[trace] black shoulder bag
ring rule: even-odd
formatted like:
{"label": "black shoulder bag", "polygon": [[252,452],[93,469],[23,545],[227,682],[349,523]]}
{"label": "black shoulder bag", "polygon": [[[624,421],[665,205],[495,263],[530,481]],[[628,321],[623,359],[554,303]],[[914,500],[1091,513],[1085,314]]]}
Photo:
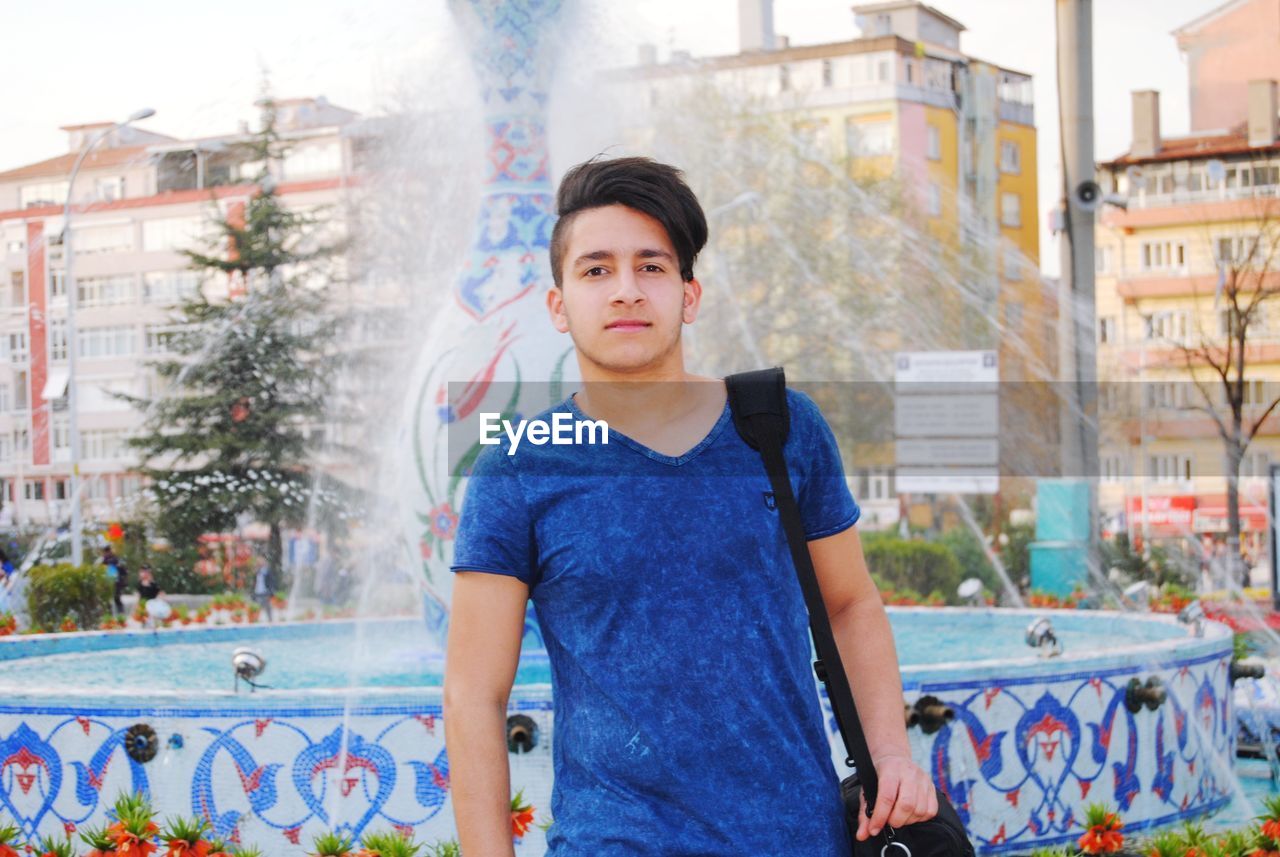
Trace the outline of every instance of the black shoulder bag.
{"label": "black shoulder bag", "polygon": [[815,672],[826,688],[836,722],[847,751],[846,764],[857,771],[842,781],[841,790],[846,810],[845,814],[856,857],[974,857],[974,849],[954,808],[936,787],[939,812],[931,819],[895,829],[887,825],[877,835],[859,843],[857,837],[860,790],[866,789],[866,815],[872,815],[878,788],[877,777],[834,637],[805,539],[800,512],[794,496],[783,452],[789,424],[784,371],[779,367],[729,375],[725,380],[736,429],[747,443],[762,454],[808,610],[816,653]]}

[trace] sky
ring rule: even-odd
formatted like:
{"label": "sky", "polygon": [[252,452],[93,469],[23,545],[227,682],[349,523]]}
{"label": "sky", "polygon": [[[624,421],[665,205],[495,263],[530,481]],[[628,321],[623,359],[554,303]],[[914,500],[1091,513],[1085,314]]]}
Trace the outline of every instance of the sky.
{"label": "sky", "polygon": [[[451,31],[446,0],[227,0],[198,7],[164,0],[104,3],[93,0],[53,0],[40,4],[13,4],[5,13],[8,39],[0,60],[0,112],[0,171],[65,153],[63,125],[120,119],[145,106],[158,112],[139,127],[183,138],[233,132],[238,122],[256,117],[252,107],[265,72],[277,97],[324,95],[333,103],[372,115],[386,112],[407,80],[443,84],[449,79],[430,58],[449,54]],[[1094,95],[1097,160],[1109,159],[1127,150],[1130,137],[1130,92],[1141,89],[1160,90],[1162,134],[1188,133],[1187,70],[1170,31],[1220,5],[1222,0],[1107,0],[1094,3]],[[1034,76],[1040,174],[1041,268],[1050,276],[1058,270],[1056,245],[1044,225],[1060,194],[1053,0],[934,0],[929,4],[965,25],[960,48],[969,55]],[[737,0],[630,0],[640,17],[623,23],[635,40],[658,44],[660,59],[675,48],[701,56],[727,54],[737,51]],[[844,40],[858,36],[849,0],[775,0],[775,27],[795,45]],[[622,0],[569,0],[609,14]],[[590,33],[576,32],[573,38],[590,40]]]}

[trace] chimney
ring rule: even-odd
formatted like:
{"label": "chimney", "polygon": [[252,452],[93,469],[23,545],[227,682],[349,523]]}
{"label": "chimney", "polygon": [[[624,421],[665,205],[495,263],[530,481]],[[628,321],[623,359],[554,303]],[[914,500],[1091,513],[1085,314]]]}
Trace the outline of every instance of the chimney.
{"label": "chimney", "polygon": [[1133,126],[1130,156],[1137,158],[1152,157],[1161,150],[1159,106],[1159,92],[1154,90],[1145,90],[1132,92],[1132,120]]}
{"label": "chimney", "polygon": [[1277,137],[1277,85],[1275,80],[1253,80],[1248,83],[1248,143],[1250,147],[1272,146]]}
{"label": "chimney", "polygon": [[739,19],[740,51],[744,53],[754,51],[774,50],[773,0],[739,0]]}
{"label": "chimney", "polygon": [[657,50],[656,45],[649,43],[645,43],[638,46],[638,64],[644,66],[656,64],[657,58]]}

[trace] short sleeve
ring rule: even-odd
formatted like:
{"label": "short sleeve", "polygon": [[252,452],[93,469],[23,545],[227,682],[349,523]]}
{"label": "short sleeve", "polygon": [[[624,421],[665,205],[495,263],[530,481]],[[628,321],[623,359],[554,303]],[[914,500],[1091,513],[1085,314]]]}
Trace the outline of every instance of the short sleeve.
{"label": "short sleeve", "polygon": [[506,453],[506,444],[485,448],[476,458],[466,488],[458,523],[453,561],[450,566],[451,572],[477,571],[514,576],[532,587],[534,580],[536,551],[531,518],[516,469]]}
{"label": "short sleeve", "polygon": [[815,402],[806,393],[788,389],[791,428],[786,447],[788,460],[796,459],[799,463],[799,484],[796,494],[807,541],[836,534],[855,524],[860,516],[860,508],[853,497],[846,480],[838,446],[835,437]]}

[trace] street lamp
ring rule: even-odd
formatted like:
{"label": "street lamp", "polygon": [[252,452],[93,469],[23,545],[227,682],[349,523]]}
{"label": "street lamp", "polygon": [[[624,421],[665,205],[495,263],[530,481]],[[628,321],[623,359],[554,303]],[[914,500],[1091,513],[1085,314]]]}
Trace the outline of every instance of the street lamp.
{"label": "street lamp", "polygon": [[79,472],[80,440],[78,431],[76,361],[78,347],[75,317],[77,294],[73,271],[74,259],[71,224],[74,181],[88,153],[109,134],[130,124],[153,116],[157,112],[149,107],[137,111],[124,120],[99,131],[82,149],[75,162],[69,178],[63,221],[64,286],[67,294],[67,313],[66,336],[68,367],[67,397],[70,456],[70,477],[69,494],[71,501],[71,563],[79,566],[83,556],[81,511],[79,501]]}

